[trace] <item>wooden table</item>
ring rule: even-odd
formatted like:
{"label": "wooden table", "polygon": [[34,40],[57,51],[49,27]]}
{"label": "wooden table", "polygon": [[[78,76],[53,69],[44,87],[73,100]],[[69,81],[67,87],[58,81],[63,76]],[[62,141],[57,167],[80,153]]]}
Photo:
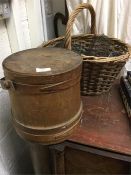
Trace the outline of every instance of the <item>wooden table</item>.
{"label": "wooden table", "polygon": [[119,85],[115,84],[112,89],[109,93],[98,96],[91,97],[91,96],[84,97],[82,98],[84,106],[84,111],[83,116],[80,127],[78,129],[74,134],[69,140],[70,141],[86,145],[89,145],[95,147],[100,148],[118,153],[126,154],[127,155],[131,155],[131,130],[127,116],[119,91]]}
{"label": "wooden table", "polygon": [[47,149],[48,155],[48,159],[49,170],[51,169],[54,174],[130,174],[131,150],[131,129],[129,125],[129,121],[126,114],[120,95],[119,90],[119,86],[116,82],[110,92],[103,94],[99,96],[88,96],[82,97],[83,104],[84,108],[83,115],[80,126],[68,140],[63,143],[55,145],[49,146]]}

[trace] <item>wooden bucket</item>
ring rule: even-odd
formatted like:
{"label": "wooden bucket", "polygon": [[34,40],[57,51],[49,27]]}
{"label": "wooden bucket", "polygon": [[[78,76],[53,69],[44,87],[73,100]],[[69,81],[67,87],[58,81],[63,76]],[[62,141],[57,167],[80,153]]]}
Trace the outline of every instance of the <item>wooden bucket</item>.
{"label": "wooden bucket", "polygon": [[82,113],[82,105],[80,95],[80,80],[82,59],[79,55],[71,51],[60,48],[36,48],[23,51],[16,53],[10,56],[3,61],[3,66],[5,78],[1,78],[1,84],[3,88],[9,90],[12,112],[12,117],[14,125],[18,134],[23,138],[27,140],[44,144],[49,144],[58,143],[66,139],[78,124]]}

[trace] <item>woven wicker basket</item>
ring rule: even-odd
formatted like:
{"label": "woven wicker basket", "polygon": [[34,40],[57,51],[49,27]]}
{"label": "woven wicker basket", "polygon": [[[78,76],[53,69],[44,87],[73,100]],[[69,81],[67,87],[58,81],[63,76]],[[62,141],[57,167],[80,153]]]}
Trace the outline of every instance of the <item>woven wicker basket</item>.
{"label": "woven wicker basket", "polygon": [[[82,4],[81,4],[72,12],[70,16],[67,24],[65,37],[61,37],[51,40],[48,42],[40,46],[45,47],[63,47],[74,51],[80,54],[81,54],[83,61],[83,65],[81,83],[81,94],[84,95],[97,95],[107,91],[110,89],[114,81],[118,75],[122,68],[126,62],[129,56],[128,48],[126,44],[117,39],[106,37],[108,36],[100,35],[96,35],[95,30],[96,32],[95,22],[96,24],[96,19],[95,12],[93,8],[90,4],[84,3]],[[79,12],[85,8],[89,10],[91,14],[91,33],[93,34],[87,34],[79,35],[71,37],[71,32],[73,25],[75,19]]]}

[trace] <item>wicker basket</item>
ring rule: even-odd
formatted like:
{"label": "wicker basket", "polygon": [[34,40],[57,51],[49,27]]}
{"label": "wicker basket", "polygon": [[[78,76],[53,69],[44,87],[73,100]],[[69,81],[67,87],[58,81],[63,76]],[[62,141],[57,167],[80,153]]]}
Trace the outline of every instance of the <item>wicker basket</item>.
{"label": "wicker basket", "polygon": [[[42,46],[45,47],[63,47],[74,51],[80,54],[81,54],[83,61],[83,65],[81,83],[81,94],[84,95],[97,95],[107,91],[110,89],[113,83],[116,78],[129,57],[129,54],[127,45],[119,40],[114,38],[110,38],[106,36],[102,35],[96,35],[95,31],[96,31],[95,25],[96,21],[95,12],[93,8],[90,4],[84,3],[82,4],[81,4],[72,12],[70,16],[67,24],[65,37],[61,37],[51,40],[48,42],[43,44]],[[81,10],[85,8],[89,10],[91,14],[91,33],[93,34],[79,35],[71,37],[71,32],[74,21],[76,17]]]}

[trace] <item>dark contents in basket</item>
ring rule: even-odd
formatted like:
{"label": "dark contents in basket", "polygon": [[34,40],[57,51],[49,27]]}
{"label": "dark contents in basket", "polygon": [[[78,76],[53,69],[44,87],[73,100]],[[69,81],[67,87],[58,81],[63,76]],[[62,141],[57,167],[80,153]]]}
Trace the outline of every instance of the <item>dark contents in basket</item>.
{"label": "dark contents in basket", "polygon": [[[87,36],[82,39],[82,36],[80,39],[76,38],[72,39],[72,50],[78,53],[79,54],[83,54],[88,56],[105,57],[110,57],[119,56],[125,54],[128,50],[128,48],[122,43],[117,40],[115,40],[104,35],[93,35],[95,36],[90,35],[88,36]],[[55,47],[64,47],[64,42],[62,41],[55,44]]]}

